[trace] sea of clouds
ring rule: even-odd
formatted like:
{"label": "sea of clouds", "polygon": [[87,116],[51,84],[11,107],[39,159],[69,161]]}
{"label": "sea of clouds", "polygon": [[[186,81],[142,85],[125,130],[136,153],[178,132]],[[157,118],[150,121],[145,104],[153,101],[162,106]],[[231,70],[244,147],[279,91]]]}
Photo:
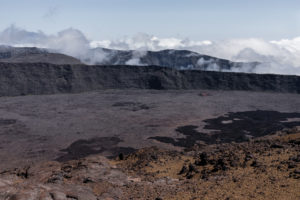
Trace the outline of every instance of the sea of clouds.
{"label": "sea of clouds", "polygon": [[[285,39],[274,41],[268,41],[257,38],[231,39],[219,41],[207,41],[209,40],[197,41],[188,39],[172,38],[160,38],[152,35],[141,33],[131,37],[126,37],[115,40],[108,40],[96,41],[88,39],[80,30],[71,28],[63,30],[53,35],[46,34],[41,31],[29,31],[12,25],[0,33],[0,44],[19,47],[29,47],[33,46],[41,48],[46,48],[58,52],[73,56],[87,62],[89,64],[100,63],[107,58],[108,54],[100,49],[94,52],[90,50],[98,47],[105,48],[123,50],[135,50],[134,56],[129,60],[127,64],[139,64],[139,58],[144,55],[147,50],[157,51],[167,49],[190,50],[198,53],[226,59],[233,61],[248,62],[260,62],[261,64],[256,67],[253,72],[258,73],[293,74],[300,75],[300,37]],[[242,72],[249,72],[246,66],[238,70]]]}

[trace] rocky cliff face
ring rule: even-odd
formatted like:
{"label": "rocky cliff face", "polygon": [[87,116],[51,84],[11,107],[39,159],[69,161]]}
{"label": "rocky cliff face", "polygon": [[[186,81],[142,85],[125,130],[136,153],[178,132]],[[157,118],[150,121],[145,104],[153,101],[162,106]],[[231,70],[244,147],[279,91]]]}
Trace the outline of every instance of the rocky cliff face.
{"label": "rocky cliff face", "polygon": [[150,89],[202,89],[235,90],[264,91],[280,92],[300,93],[300,76],[267,75],[236,73],[228,73],[193,70],[183,70],[183,71],[154,66],[100,66],[78,65],[60,65],[36,63],[29,63],[25,64],[19,63],[0,63],[0,96],[11,96],[35,94],[73,93],[103,89],[120,89],[127,88]]}

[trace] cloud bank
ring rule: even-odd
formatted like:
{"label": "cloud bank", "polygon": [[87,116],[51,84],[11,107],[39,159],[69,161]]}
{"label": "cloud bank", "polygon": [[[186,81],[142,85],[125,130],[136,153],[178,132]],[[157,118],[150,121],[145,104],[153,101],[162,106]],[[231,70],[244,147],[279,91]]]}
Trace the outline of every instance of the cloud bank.
{"label": "cloud bank", "polygon": [[[33,32],[22,29],[13,25],[0,32],[0,44],[4,45],[19,46],[33,46],[50,49],[54,51],[70,55],[76,57],[89,64],[100,63],[109,56],[99,48],[96,52],[90,49],[99,47],[122,50],[136,50],[132,59],[128,61],[128,64],[140,64],[140,57],[144,55],[145,51],[150,50],[155,51],[167,49],[190,50],[198,53],[226,59],[233,61],[250,62],[260,62],[261,64],[255,68],[254,73],[296,74],[300,76],[300,37],[289,39],[284,39],[276,41],[268,41],[256,38],[236,39],[232,39],[221,41],[196,41],[188,39],[172,38],[159,38],[152,35],[141,33],[131,37],[126,37],[116,40],[110,40],[94,41],[89,39],[79,30],[71,28],[61,31],[54,35],[48,35],[40,31]],[[237,70],[247,72],[247,65],[243,68]]]}
{"label": "cloud bank", "polygon": [[82,32],[76,29],[71,28],[61,31],[54,35],[47,35],[41,31],[33,32],[22,29],[12,25],[0,33],[0,45],[6,45],[18,47],[34,47],[50,49],[50,51],[57,52],[69,55],[78,58],[84,62],[91,64],[103,60],[106,56],[104,52],[98,51],[90,51],[90,42]]}

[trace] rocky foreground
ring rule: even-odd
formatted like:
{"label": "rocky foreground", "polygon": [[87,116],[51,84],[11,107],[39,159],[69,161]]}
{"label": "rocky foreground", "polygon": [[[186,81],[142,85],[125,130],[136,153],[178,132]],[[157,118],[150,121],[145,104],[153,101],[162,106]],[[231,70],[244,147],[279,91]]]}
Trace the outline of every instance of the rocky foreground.
{"label": "rocky foreground", "polygon": [[188,151],[182,152],[159,149],[155,147],[141,149],[129,155],[120,154],[117,158],[109,160],[104,157],[97,155],[65,162],[46,162],[30,166],[3,171],[0,174],[0,200],[23,200],[38,199],[53,200],[74,199],[78,200],[111,199],[222,199],[300,199],[300,129],[291,129],[278,132],[274,134],[240,143],[231,143],[207,145],[196,145]]}

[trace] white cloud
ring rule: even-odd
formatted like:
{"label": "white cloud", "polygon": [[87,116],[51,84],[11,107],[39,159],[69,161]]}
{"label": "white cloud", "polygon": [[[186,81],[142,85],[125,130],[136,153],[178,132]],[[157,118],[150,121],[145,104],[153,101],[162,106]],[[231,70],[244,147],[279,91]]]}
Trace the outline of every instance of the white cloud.
{"label": "white cloud", "polygon": [[106,40],[100,41],[91,41],[90,46],[94,48],[99,47],[101,47],[122,50],[150,50],[155,51],[167,49],[182,49],[195,47],[200,46],[205,46],[213,44],[212,43],[212,42],[207,40],[203,41],[193,41],[188,39],[170,38],[161,38],[143,33],[138,33],[140,34],[137,34],[132,37],[126,37],[113,41]]}
{"label": "white cloud", "polygon": [[[155,51],[159,50],[168,49],[190,50],[198,53],[231,60],[244,62],[257,61],[262,63],[252,72],[259,73],[300,74],[300,37],[289,39],[284,39],[276,41],[268,41],[261,39],[254,38],[238,39],[233,39],[221,41],[196,41],[188,39],[172,38],[160,38],[155,36],[142,33],[136,35],[132,37],[125,37],[118,40],[110,40],[94,41],[87,39],[85,35],[80,31],[72,28],[64,30],[54,35],[47,35],[41,31],[33,32],[27,31],[12,25],[0,33],[0,44],[16,46],[33,46],[47,48],[76,57],[90,64],[96,63],[100,63],[107,58],[107,54],[101,50],[95,51],[90,51],[90,48],[102,47],[107,48],[125,50],[136,50],[136,52],[144,52],[147,50],[151,50]],[[134,53],[132,59],[127,61],[130,64],[141,64],[140,59],[144,53]],[[241,71],[249,72],[249,67],[245,66],[243,69],[233,69]],[[217,68],[215,66],[211,68]]]}
{"label": "white cloud", "polygon": [[35,45],[42,42],[47,37],[44,33],[40,31],[36,32],[30,32],[23,29],[19,28],[14,25],[11,25],[11,26],[4,30],[0,33],[0,42],[1,44],[10,45],[19,45],[28,44]]}
{"label": "white cloud", "polygon": [[90,47],[93,48],[101,47],[104,48],[109,48],[110,44],[111,46],[111,41],[109,40],[104,40],[100,41],[91,41],[90,43]]}
{"label": "white cloud", "polygon": [[133,57],[124,64],[129,65],[137,65],[141,66],[145,64],[141,63],[141,57],[145,56],[147,52],[145,51],[133,51],[132,56]]}
{"label": "white cloud", "polygon": [[126,61],[126,63],[124,64],[129,65],[141,65],[140,58],[131,58],[130,60]]}
{"label": "white cloud", "polygon": [[290,51],[293,52],[300,52],[300,37],[296,37],[296,38],[289,40],[291,39],[284,39],[277,41],[271,41],[271,43],[278,45],[280,47],[285,48]]}
{"label": "white cloud", "polygon": [[5,45],[9,45],[19,47],[33,47],[46,48],[56,52],[58,52],[76,57],[89,64],[95,63],[100,61],[105,58],[105,53],[100,51],[95,52],[90,51],[90,42],[82,32],[76,29],[71,28],[61,31],[54,35],[47,35],[41,31],[35,32],[31,32],[17,27],[12,25],[0,33],[0,44]]}

